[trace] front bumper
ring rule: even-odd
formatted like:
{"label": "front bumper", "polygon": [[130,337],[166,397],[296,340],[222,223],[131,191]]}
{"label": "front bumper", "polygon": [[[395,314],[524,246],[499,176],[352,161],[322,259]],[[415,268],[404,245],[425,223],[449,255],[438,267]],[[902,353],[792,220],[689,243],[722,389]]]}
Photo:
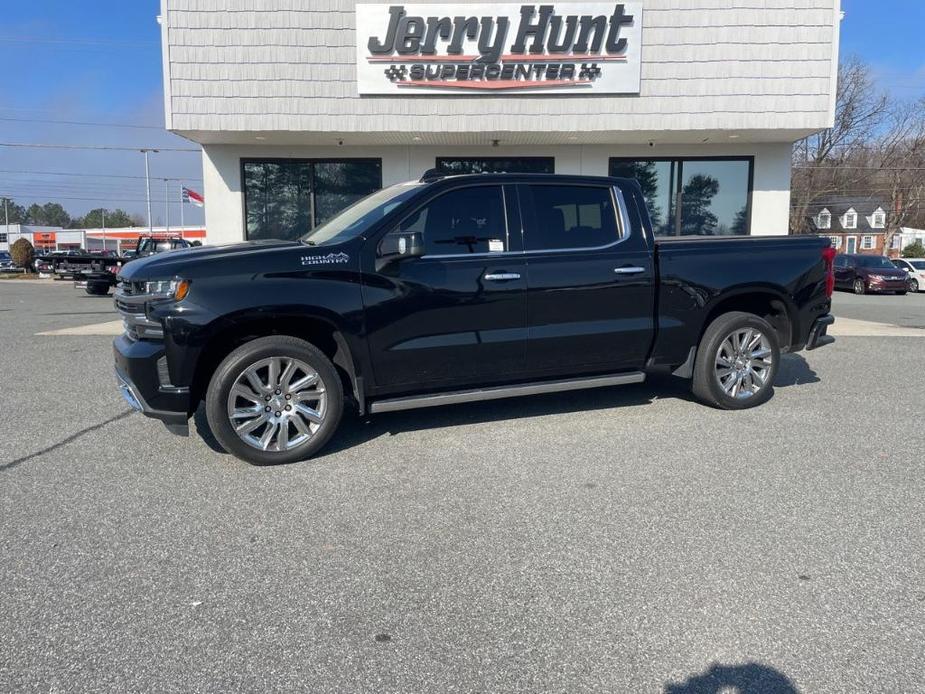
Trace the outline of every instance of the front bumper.
{"label": "front bumper", "polygon": [[830,314],[827,314],[816,319],[812,326],[806,346],[807,351],[816,349],[834,342],[835,338],[827,335],[827,328],[835,322],[835,317]]}
{"label": "front bumper", "polygon": [[157,342],[142,340],[131,340],[124,334],[115,339],[113,345],[116,377],[121,393],[128,404],[145,415],[163,421],[172,432],[182,434],[188,431],[188,421],[190,414],[190,389],[163,384],[164,370],[158,366],[166,358],[164,344]]}
{"label": "front bumper", "polygon": [[872,292],[899,291],[904,291],[908,290],[908,279],[904,278],[898,279],[882,280],[870,279],[868,282],[868,290]]}

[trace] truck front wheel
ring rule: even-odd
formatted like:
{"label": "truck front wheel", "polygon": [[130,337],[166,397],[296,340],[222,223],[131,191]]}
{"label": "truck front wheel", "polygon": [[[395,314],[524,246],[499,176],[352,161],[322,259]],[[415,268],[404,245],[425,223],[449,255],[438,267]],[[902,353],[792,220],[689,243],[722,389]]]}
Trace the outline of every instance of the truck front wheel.
{"label": "truck front wheel", "polygon": [[701,402],[717,408],[732,410],[745,409],[762,404],[771,397],[780,359],[779,339],[775,330],[767,321],[756,315],[742,312],[730,312],[717,317],[707,328],[699,345],[693,373],[692,391]]}
{"label": "truck front wheel", "polygon": [[248,342],[231,352],[220,364],[211,378],[206,397],[206,412],[209,424],[215,436],[225,449],[240,459],[259,465],[289,463],[309,458],[322,448],[337,428],[343,411],[343,393],[341,381],[331,361],[318,348],[303,340],[288,336],[269,336]]}

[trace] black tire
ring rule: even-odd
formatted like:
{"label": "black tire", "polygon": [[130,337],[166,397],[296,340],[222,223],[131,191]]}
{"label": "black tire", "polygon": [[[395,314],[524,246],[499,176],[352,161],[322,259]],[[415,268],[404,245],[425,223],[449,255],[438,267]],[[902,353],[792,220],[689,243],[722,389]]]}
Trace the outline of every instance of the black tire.
{"label": "black tire", "polygon": [[[779,339],[776,330],[764,319],[754,314],[742,312],[730,312],[717,317],[706,329],[699,344],[693,372],[692,391],[696,398],[703,403],[720,409],[733,410],[747,409],[764,403],[773,396],[773,384],[779,367],[780,357]],[[742,398],[733,397],[726,393],[717,376],[717,356],[721,346],[728,337],[738,331],[749,328],[759,331],[766,341],[770,350],[771,364],[766,370],[764,384],[752,395]]]}
{"label": "black tire", "polygon": [[100,284],[95,284],[89,283],[85,289],[86,293],[93,296],[108,296],[110,288],[108,284],[104,285]]}
{"label": "black tire", "polygon": [[[207,419],[214,435],[224,448],[238,458],[255,465],[285,464],[308,459],[315,454],[325,445],[339,425],[343,411],[343,389],[340,377],[331,361],[315,346],[303,340],[289,336],[269,336],[250,341],[231,352],[216,369],[209,383],[205,402]],[[261,360],[273,357],[280,357],[300,360],[316,371],[323,384],[327,399],[324,418],[318,429],[308,441],[290,450],[278,451],[263,451],[253,447],[240,438],[230,423],[227,410],[229,393],[237,378],[250,366]]]}
{"label": "black tire", "polygon": [[860,278],[856,278],[853,283],[852,287],[855,294],[859,295],[863,295],[867,293],[867,289],[864,280]]}

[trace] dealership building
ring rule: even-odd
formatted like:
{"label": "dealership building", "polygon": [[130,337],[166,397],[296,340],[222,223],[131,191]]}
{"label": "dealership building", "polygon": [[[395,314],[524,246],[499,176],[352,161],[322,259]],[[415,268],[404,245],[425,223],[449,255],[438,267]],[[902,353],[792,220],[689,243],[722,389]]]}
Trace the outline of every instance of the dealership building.
{"label": "dealership building", "polygon": [[167,128],[202,145],[207,226],[211,243],[249,239],[298,237],[360,197],[381,187],[417,178],[434,167],[445,172],[518,171],[632,176],[641,182],[657,234],[787,234],[790,208],[791,143],[833,123],[841,11],[838,0],[741,0],[507,3],[483,2],[362,4],[346,0],[264,0],[257,9],[248,0],[163,0],[160,14]]}

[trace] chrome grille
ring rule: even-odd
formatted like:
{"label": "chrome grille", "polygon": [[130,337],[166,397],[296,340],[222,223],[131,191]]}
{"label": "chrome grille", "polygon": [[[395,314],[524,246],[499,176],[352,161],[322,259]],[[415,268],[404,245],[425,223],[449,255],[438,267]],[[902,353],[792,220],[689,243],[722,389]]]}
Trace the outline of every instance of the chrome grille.
{"label": "chrome grille", "polygon": [[132,289],[138,290],[141,283],[133,283],[121,281],[117,286],[114,298],[114,304],[122,319],[125,333],[130,340],[149,339],[158,340],[163,339],[163,329],[160,323],[146,319],[145,304],[146,297],[139,290],[132,294]]}

